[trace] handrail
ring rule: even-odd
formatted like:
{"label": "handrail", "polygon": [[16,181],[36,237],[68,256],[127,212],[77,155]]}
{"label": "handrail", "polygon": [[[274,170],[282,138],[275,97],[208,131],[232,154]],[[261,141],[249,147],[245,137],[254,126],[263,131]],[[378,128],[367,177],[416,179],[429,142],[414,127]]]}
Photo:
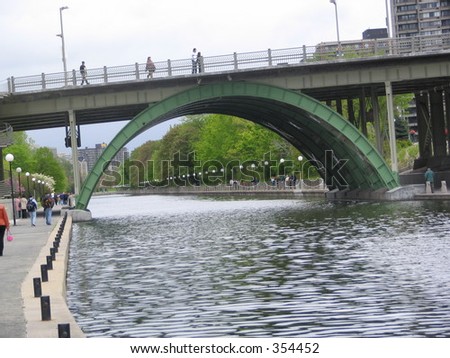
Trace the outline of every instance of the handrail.
{"label": "handrail", "polygon": [[8,146],[12,144],[14,140],[13,137],[13,129],[11,125],[7,123],[3,122],[0,122],[0,148],[3,148]]}
{"label": "handrail", "polygon": [[[204,57],[202,71],[210,73],[228,72],[277,66],[284,66],[336,60],[343,60],[376,56],[388,56],[392,55],[425,53],[450,50],[450,34],[443,35],[433,35],[394,39],[390,38],[365,40],[341,41],[341,47],[337,48],[337,42],[322,42],[315,46],[309,46],[241,53],[236,53],[218,56]],[[28,91],[41,91],[49,89],[69,87],[80,85],[82,76],[74,69],[65,76],[63,72],[17,77],[11,77],[7,79],[8,93]],[[145,68],[145,63],[137,63],[129,65],[89,69],[87,77],[90,84],[104,84],[125,81],[147,80]],[[153,74],[153,78],[161,78],[179,76],[199,76],[203,73],[192,74],[192,63],[191,59],[170,60],[155,62],[156,70]]]}

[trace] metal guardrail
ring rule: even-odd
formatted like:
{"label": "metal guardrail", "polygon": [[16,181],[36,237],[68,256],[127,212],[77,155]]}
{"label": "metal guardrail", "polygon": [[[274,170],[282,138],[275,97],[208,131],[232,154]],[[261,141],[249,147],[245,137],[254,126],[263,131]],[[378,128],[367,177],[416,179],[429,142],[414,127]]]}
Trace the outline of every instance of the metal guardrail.
{"label": "metal guardrail", "polygon": [[[314,46],[305,46],[292,48],[230,54],[218,56],[204,57],[202,61],[202,72],[213,73],[228,72],[277,66],[299,65],[314,62],[404,54],[413,54],[445,51],[450,49],[450,34],[445,35],[423,36],[395,39],[390,38],[352,41],[342,41],[339,49],[336,42],[324,42]],[[81,85],[81,74],[75,69],[66,73],[62,72],[20,77],[11,77],[7,79],[9,93],[28,91],[36,91]],[[87,77],[90,84],[104,84],[125,81],[147,80],[147,76],[144,63],[136,63],[131,65],[117,66],[89,69]],[[192,63],[190,59],[171,60],[155,62],[156,69],[152,78],[163,78],[175,76],[198,76],[202,73],[192,74]]]}
{"label": "metal guardrail", "polygon": [[249,182],[241,183],[236,182],[235,184],[204,185],[166,186],[149,186],[137,190],[129,188],[118,187],[117,192],[125,193],[130,192],[138,192],[142,194],[146,194],[150,191],[154,193],[228,193],[226,192],[235,193],[264,192],[325,192],[329,191],[322,177],[315,180],[299,180],[293,185],[287,185],[283,182],[280,182],[274,185],[267,183],[262,183],[253,184]]}
{"label": "metal guardrail", "polygon": [[10,145],[14,142],[13,133],[13,128],[8,123],[0,122],[0,148],[2,148],[6,147]]}

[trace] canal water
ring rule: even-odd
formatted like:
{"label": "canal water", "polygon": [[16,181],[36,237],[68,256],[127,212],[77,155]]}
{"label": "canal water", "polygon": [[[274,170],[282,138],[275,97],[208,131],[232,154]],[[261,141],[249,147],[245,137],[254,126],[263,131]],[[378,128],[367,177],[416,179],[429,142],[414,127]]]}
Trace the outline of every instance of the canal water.
{"label": "canal water", "polygon": [[90,208],[94,218],[93,222],[75,224],[70,250],[67,297],[70,310],[88,337],[216,337],[220,336],[277,337],[450,337],[450,202],[335,203],[321,200],[225,197],[144,196],[107,196],[92,198]]}

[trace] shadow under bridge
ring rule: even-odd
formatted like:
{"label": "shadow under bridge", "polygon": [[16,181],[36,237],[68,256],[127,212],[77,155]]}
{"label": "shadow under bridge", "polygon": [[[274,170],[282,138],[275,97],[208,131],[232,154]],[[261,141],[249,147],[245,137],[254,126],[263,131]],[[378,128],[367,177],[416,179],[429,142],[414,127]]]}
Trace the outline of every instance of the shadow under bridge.
{"label": "shadow under bridge", "polygon": [[339,114],[324,104],[304,94],[268,85],[243,82],[224,82],[198,86],[172,96],[157,103],[144,110],[124,126],[107,147],[84,182],[77,200],[77,209],[86,209],[93,192],[105,169],[120,149],[135,137],[154,126],[163,122],[177,117],[196,114],[223,114],[236,116],[259,124],[279,134],[299,150],[318,170],[330,189],[388,189],[392,189],[399,186],[397,174],[393,173],[379,153],[359,130]]}

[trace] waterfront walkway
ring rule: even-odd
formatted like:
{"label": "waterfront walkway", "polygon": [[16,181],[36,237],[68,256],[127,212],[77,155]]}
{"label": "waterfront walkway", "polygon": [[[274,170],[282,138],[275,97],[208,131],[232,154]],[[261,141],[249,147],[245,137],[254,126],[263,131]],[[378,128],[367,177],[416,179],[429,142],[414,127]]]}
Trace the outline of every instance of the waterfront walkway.
{"label": "waterfront walkway", "polygon": [[66,305],[65,298],[65,277],[71,220],[69,215],[66,223],[59,250],[53,263],[53,269],[48,271],[49,281],[41,283],[42,295],[50,296],[50,304],[51,320],[42,321],[40,297],[34,297],[33,277],[41,277],[40,264],[46,264],[46,255],[50,255],[49,247],[53,247],[53,241],[62,222],[61,210],[56,209],[53,216],[52,225],[46,225],[43,215],[39,213],[36,226],[32,227],[29,219],[16,219],[16,226],[11,222],[11,231],[14,237],[14,241],[8,242],[5,238],[3,255],[0,259],[0,338],[17,338],[36,337],[47,338],[58,337],[58,323],[69,323],[72,337],[84,336],[73,319]]}

